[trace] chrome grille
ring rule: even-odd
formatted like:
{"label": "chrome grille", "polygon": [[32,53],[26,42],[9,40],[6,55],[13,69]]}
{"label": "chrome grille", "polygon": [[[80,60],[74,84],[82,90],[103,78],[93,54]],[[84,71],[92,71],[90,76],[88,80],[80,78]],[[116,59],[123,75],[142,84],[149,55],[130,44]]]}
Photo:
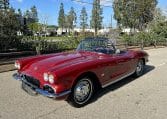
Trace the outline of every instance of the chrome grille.
{"label": "chrome grille", "polygon": [[40,87],[40,83],[39,80],[36,79],[32,77],[25,75],[21,76],[24,78],[22,79],[33,85],[39,88]]}

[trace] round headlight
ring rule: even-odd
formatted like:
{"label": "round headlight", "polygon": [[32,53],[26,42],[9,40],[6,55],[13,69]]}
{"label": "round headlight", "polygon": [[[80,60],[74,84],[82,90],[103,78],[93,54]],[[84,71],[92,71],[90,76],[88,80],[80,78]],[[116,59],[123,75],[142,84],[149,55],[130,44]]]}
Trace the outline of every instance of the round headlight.
{"label": "round headlight", "polygon": [[43,74],[44,81],[48,81],[49,79],[48,74],[46,73]]}
{"label": "round headlight", "polygon": [[15,63],[15,67],[18,69],[22,68],[21,67],[19,62],[17,60]]}
{"label": "round headlight", "polygon": [[49,75],[49,81],[52,85],[54,82],[54,76],[53,75]]}
{"label": "round headlight", "polygon": [[17,62],[15,62],[14,66],[17,68]]}

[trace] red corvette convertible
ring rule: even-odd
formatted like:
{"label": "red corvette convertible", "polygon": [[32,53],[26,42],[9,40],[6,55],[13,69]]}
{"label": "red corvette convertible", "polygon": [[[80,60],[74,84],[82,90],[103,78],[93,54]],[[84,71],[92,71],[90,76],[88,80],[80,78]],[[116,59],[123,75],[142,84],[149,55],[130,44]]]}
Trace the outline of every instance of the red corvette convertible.
{"label": "red corvette convertible", "polygon": [[15,66],[19,71],[13,75],[15,79],[22,81],[22,89],[28,93],[32,95],[40,94],[47,97],[55,99],[65,99],[70,104],[75,107],[81,107],[85,105],[89,102],[95,91],[100,87],[104,88],[105,87],[133,74],[138,77],[143,74],[144,67],[148,59],[148,54],[143,51],[133,51],[129,50],[125,51],[121,51],[114,46],[111,40],[104,38],[87,38],[82,40],[78,47],[76,51],[72,52],[67,52],[54,54],[42,55],[25,58],[20,59],[15,62]]}

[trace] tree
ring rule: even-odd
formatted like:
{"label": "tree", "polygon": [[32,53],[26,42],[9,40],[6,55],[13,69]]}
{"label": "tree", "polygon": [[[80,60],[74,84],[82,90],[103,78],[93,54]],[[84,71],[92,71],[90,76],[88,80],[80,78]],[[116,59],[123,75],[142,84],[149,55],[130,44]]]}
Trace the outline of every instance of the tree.
{"label": "tree", "polygon": [[93,2],[93,6],[91,19],[90,24],[93,29],[94,27],[95,33],[95,37],[97,34],[97,32],[100,28],[101,30],[102,25],[102,21],[103,19],[102,15],[103,11],[101,7],[100,6],[100,0],[94,0]]}
{"label": "tree", "polygon": [[146,28],[147,24],[151,21],[152,21],[154,17],[153,12],[155,9],[157,4],[157,0],[122,0],[114,0],[113,4],[114,12],[114,17],[117,21],[119,27],[128,27],[132,29],[137,29],[141,31],[145,28]]}
{"label": "tree", "polygon": [[64,11],[64,7],[63,3],[61,3],[59,12],[58,23],[59,27],[62,28],[62,32],[64,27],[65,21],[65,16]]}
{"label": "tree", "polygon": [[71,10],[67,13],[69,14],[65,15],[65,22],[64,26],[67,30],[68,28],[69,35],[70,33],[70,31],[73,30],[76,24],[77,17],[73,7],[71,7]]}
{"label": "tree", "polygon": [[[42,24],[36,22],[34,23],[30,23],[28,26],[28,27],[33,33],[32,39],[35,40],[36,40],[34,46],[35,44],[36,51],[38,55],[41,54],[40,50],[42,49],[42,45],[41,47],[42,42],[41,39],[41,35],[40,35],[42,31]],[[36,33],[37,36],[35,36]]]}
{"label": "tree", "polygon": [[[33,6],[29,9],[31,10],[26,10],[26,12],[25,12],[23,17],[22,18],[23,29],[23,33],[26,35],[31,35],[31,32],[28,31],[31,29],[28,29],[29,24],[36,23],[39,21],[38,18],[38,12],[36,6]],[[19,11],[18,12],[19,14]]]}
{"label": "tree", "polygon": [[72,29],[74,28],[76,23],[77,17],[73,7],[71,7],[71,9],[68,15],[69,28]]}
{"label": "tree", "polygon": [[34,7],[31,7],[31,11],[30,16],[32,18],[34,23],[37,22],[38,22],[38,14],[36,6],[32,6]]}
{"label": "tree", "polygon": [[25,12],[23,18],[24,16],[24,21],[23,19],[24,23],[24,28],[23,32],[24,30],[24,35],[31,35],[30,31],[29,33],[28,25],[32,23],[33,23],[34,20],[31,18],[31,12],[29,10],[25,10],[27,11]]}
{"label": "tree", "polygon": [[65,15],[65,21],[64,26],[66,29],[66,31],[67,29],[70,34],[70,24],[69,19],[70,21],[70,15]]}
{"label": "tree", "polygon": [[18,9],[18,14],[21,18],[22,17],[22,13],[21,9]]}
{"label": "tree", "polygon": [[150,32],[153,34],[154,34],[155,38],[154,36],[154,40],[159,40],[157,39],[161,40],[162,39],[163,40],[167,38],[167,23],[166,19],[167,17],[163,15],[161,9],[157,8],[156,9],[154,13],[154,20],[153,18],[152,22],[149,23],[147,28],[149,31]]}
{"label": "tree", "polygon": [[47,34],[47,33],[48,19],[49,17],[46,15],[42,15],[41,17],[42,29],[43,34],[44,32],[45,38]]}
{"label": "tree", "polygon": [[27,26],[29,24],[38,22],[38,14],[37,9],[34,5],[33,8],[32,6],[30,10],[26,10],[25,14],[24,15],[25,19],[26,17],[26,20],[27,24],[26,22]]}
{"label": "tree", "polygon": [[86,8],[84,6],[81,11],[80,20],[80,25],[82,29],[82,30],[85,34],[85,29],[88,25],[87,22],[88,16],[86,10]]}
{"label": "tree", "polygon": [[0,12],[0,50],[5,50],[5,51],[9,49],[10,48],[17,48],[18,46],[18,42],[19,42],[17,34],[17,32],[19,29],[19,25],[16,15],[13,11],[14,10],[10,10],[9,8],[9,10],[5,12],[1,11]]}
{"label": "tree", "polygon": [[148,25],[148,29],[152,29],[152,27],[156,27],[158,23],[161,23],[166,21],[166,16],[164,16],[160,8],[156,8],[154,12],[154,18]]}
{"label": "tree", "polygon": [[17,16],[19,22],[21,26],[25,25],[23,23],[23,17],[21,9],[18,9]]}
{"label": "tree", "polygon": [[9,0],[0,0],[0,10],[5,10],[9,9]]}
{"label": "tree", "polygon": [[16,13],[19,24],[19,28],[21,28],[19,30],[22,34],[24,31],[24,20],[21,9],[18,9],[17,13]]}
{"label": "tree", "polygon": [[28,19],[29,18],[31,18],[31,12],[28,10],[27,9],[24,15],[24,17]]}
{"label": "tree", "polygon": [[30,23],[28,26],[28,27],[33,33],[34,34],[39,33],[40,34],[42,30],[42,25],[36,22],[34,23]]}

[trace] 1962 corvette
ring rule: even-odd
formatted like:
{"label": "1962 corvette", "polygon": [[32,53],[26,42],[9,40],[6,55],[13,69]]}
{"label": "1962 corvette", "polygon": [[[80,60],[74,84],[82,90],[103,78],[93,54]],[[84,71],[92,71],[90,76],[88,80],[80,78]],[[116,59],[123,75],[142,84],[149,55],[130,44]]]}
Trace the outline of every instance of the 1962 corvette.
{"label": "1962 corvette", "polygon": [[13,75],[15,79],[22,81],[22,89],[32,95],[41,94],[41,95],[55,99],[64,99],[70,104],[75,107],[81,107],[87,104],[90,100],[96,90],[100,87],[104,88],[105,87],[133,74],[138,77],[143,74],[144,67],[148,59],[148,54],[143,51],[136,51],[128,50],[122,51],[116,48],[113,44],[111,40],[104,38],[87,38],[82,40],[78,47],[76,51],[72,52],[66,52],[54,54],[42,55],[25,58],[20,59],[15,62],[15,66],[19,71]]}

